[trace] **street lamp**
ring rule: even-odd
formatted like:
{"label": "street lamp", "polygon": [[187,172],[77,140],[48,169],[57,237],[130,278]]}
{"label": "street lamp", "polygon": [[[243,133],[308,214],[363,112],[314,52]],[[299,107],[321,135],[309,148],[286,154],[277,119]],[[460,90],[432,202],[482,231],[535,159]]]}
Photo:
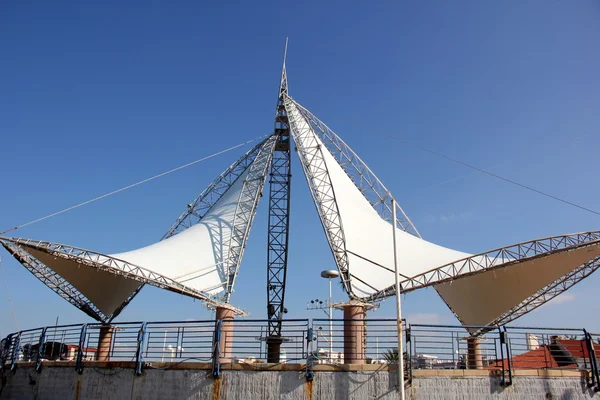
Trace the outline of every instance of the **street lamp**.
{"label": "street lamp", "polygon": [[332,284],[331,280],[335,278],[339,277],[339,272],[336,270],[325,270],[321,272],[321,277],[329,280],[329,300],[328,304],[329,310],[328,314],[329,320],[329,354],[330,362],[333,362],[332,354],[333,350],[332,339]]}

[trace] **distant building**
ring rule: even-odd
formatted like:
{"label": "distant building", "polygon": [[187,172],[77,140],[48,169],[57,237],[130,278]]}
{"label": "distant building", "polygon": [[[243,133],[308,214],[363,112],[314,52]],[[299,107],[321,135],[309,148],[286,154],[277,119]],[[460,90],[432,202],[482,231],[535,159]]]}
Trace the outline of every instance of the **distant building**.
{"label": "distant building", "polygon": [[310,358],[314,364],[329,364],[333,363],[338,364],[344,364],[344,356],[343,352],[334,352],[330,355],[328,350],[321,348],[311,353]]}

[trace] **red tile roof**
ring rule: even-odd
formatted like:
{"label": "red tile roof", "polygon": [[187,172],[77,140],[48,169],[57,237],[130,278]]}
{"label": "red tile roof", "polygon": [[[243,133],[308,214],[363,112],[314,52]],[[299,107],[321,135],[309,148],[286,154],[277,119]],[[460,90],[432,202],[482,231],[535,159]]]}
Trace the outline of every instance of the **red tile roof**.
{"label": "red tile roof", "polygon": [[580,340],[568,339],[557,338],[556,342],[562,345],[573,357],[578,358],[589,358],[589,353],[586,344],[584,340]]}
{"label": "red tile roof", "polygon": [[[559,352],[552,352],[548,345],[543,345],[538,348],[515,356],[511,358],[511,369],[534,369],[557,368],[578,368],[577,363],[566,363],[571,360],[571,357],[567,358]],[[587,357],[588,353],[585,346],[585,342],[577,340],[567,340],[560,339],[558,340],[574,358]],[[486,369],[508,368],[507,360],[505,359],[488,366]]]}
{"label": "red tile roof", "polygon": [[[541,347],[513,357],[511,359],[511,369],[532,369],[555,368],[560,367],[547,346],[541,346]],[[488,366],[486,369],[508,368],[507,360],[505,359]]]}

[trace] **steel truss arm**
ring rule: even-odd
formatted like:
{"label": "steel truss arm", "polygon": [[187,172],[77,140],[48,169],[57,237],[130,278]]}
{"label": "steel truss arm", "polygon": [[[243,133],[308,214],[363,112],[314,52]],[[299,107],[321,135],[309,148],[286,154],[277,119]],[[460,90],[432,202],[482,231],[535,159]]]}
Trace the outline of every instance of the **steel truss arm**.
{"label": "steel truss arm", "polygon": [[[216,307],[224,304],[214,299],[208,294],[188,287],[170,278],[128,262],[99,253],[71,246],[55,243],[15,238],[0,238],[0,242],[14,255],[14,251],[9,250],[16,247],[25,246],[86,266],[127,278],[135,281],[203,300],[209,306]],[[110,316],[105,316],[96,309],[90,301],[47,267],[30,255],[28,255],[26,268],[43,282],[50,281],[49,287],[68,301],[93,317],[102,321],[110,321]],[[20,256],[27,252],[21,248]],[[241,315],[241,310],[235,310]],[[16,258],[22,262],[21,258]]]}
{"label": "steel truss arm", "polygon": [[289,121],[292,135],[298,149],[298,154],[315,204],[337,266],[340,271],[340,275],[344,288],[351,298],[356,298],[351,288],[348,258],[344,232],[335,193],[320,143],[313,136],[313,130],[299,111],[295,103],[289,96],[284,96],[284,102]]}
{"label": "steel truss arm", "polygon": [[264,142],[254,160],[250,166],[243,185],[238,201],[232,225],[232,232],[229,247],[229,252],[225,265],[228,279],[224,297],[225,303],[229,301],[239,269],[246,243],[266,179],[267,171],[271,163],[277,139],[277,135],[273,134]]}
{"label": "steel truss arm", "polygon": [[[290,100],[296,106],[300,113],[311,126],[323,143],[335,158],[359,190],[371,205],[378,213],[382,219],[391,223],[392,219],[392,196],[390,192],[361,159],[351,148],[324,123],[317,118],[312,113],[297,102],[290,98]],[[396,226],[401,229],[418,237],[421,237],[418,231],[396,201],[397,211]]]}
{"label": "steel truss arm", "polygon": [[[462,259],[401,281],[402,292],[405,293],[417,289],[453,280],[459,278],[503,267],[556,253],[596,244],[600,241],[600,231],[589,232],[550,237],[516,244],[511,246],[499,248]],[[395,296],[395,289],[393,285],[366,298],[367,302]]]}
{"label": "steel truss arm", "polygon": [[221,174],[197,197],[188,205],[186,210],[180,215],[167,232],[162,239],[166,239],[197,224],[223,195],[237,180],[244,171],[253,163],[262,147],[269,138],[267,138],[255,146],[247,152]]}

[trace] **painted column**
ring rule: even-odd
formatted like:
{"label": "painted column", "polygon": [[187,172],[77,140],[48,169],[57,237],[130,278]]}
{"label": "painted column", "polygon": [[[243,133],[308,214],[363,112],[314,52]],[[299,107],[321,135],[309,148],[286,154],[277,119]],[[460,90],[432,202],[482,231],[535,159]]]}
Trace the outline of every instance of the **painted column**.
{"label": "painted column", "polygon": [[483,362],[481,346],[481,339],[476,337],[468,337],[467,340],[467,369],[483,369]]}
{"label": "painted column", "polygon": [[366,305],[360,302],[350,301],[342,306],[344,318],[344,364],[366,364],[365,333],[365,327]]}
{"label": "painted column", "polygon": [[228,308],[224,307],[216,307],[216,319],[224,321],[221,326],[221,334],[219,347],[220,357],[220,363],[230,363],[232,362],[231,358],[233,342],[233,333],[234,327],[232,322],[235,315],[233,309]]}
{"label": "painted column", "polygon": [[109,361],[110,359],[111,346],[112,342],[113,334],[115,327],[110,325],[102,325],[99,330],[98,349],[97,347],[96,361]]}

